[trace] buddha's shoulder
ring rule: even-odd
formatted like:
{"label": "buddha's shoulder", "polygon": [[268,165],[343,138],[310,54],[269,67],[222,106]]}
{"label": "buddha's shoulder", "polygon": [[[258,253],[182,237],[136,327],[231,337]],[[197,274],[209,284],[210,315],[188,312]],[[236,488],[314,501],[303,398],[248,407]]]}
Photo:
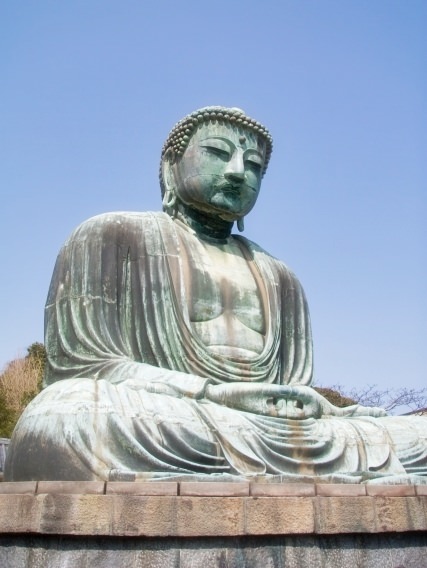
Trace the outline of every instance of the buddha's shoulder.
{"label": "buddha's shoulder", "polygon": [[290,267],[281,260],[272,255],[258,244],[240,235],[238,236],[234,235],[238,240],[243,243],[250,252],[253,258],[259,263],[264,265],[268,265],[270,269],[275,273],[280,274],[288,279],[298,282],[298,280],[295,274]]}
{"label": "buddha's shoulder", "polygon": [[148,231],[156,231],[160,227],[167,226],[171,222],[169,216],[162,212],[137,212],[119,211],[99,214],[84,221],[73,231],[68,241],[92,239],[121,238],[127,236],[136,235],[141,236]]}

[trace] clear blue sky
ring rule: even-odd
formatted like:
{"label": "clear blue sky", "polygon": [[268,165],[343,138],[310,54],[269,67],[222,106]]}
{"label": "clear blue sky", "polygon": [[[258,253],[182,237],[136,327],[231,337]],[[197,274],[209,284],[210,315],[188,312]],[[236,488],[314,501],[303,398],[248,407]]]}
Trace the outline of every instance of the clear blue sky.
{"label": "clear blue sky", "polygon": [[119,0],[30,0],[0,2],[0,185],[1,191],[0,368],[34,341],[43,341],[43,308],[57,251],[73,228],[88,217],[110,210],[159,210],[161,206],[157,176],[160,148],[172,124],[194,109],[211,104],[239,106],[270,128],[276,145],[258,204],[246,221],[246,235],[287,263],[301,279],[310,305],[314,337],[316,380],[321,384],[408,386],[419,388],[427,384],[427,306],[426,229],[427,205],[427,3],[423,0],[248,0],[184,1]]}

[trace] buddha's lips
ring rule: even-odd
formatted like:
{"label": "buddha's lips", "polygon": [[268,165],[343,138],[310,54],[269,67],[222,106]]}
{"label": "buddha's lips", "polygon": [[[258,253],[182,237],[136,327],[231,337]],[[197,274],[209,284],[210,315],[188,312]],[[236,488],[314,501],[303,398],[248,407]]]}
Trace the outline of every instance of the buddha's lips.
{"label": "buddha's lips", "polygon": [[215,188],[216,191],[219,191],[233,193],[239,194],[244,184],[232,184],[228,182],[223,182],[216,185]]}

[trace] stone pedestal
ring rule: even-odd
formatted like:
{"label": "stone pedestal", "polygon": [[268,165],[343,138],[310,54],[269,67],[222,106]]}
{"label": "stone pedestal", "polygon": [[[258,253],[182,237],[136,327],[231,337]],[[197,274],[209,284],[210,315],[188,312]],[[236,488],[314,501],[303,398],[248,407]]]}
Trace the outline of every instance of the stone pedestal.
{"label": "stone pedestal", "polygon": [[390,486],[236,483],[153,482],[149,483],[115,482],[24,482],[0,484],[0,566],[13,568],[34,567],[54,568],[66,566],[126,568],[135,567],[210,567],[351,568],[427,568],[427,486]]}

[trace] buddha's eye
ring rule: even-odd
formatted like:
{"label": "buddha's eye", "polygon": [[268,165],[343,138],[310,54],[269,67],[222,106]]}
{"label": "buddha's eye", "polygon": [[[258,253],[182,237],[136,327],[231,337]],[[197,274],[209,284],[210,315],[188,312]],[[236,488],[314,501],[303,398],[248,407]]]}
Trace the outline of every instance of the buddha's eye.
{"label": "buddha's eye", "polygon": [[231,160],[232,151],[230,145],[223,140],[218,138],[210,138],[202,142],[201,146],[204,150],[210,154],[218,157],[225,161]]}
{"label": "buddha's eye", "polygon": [[208,151],[208,153],[215,155],[225,160],[229,160],[230,158],[230,154],[229,150],[215,146],[207,146],[203,147]]}
{"label": "buddha's eye", "polygon": [[259,153],[259,152],[251,148],[246,151],[244,155],[245,167],[253,172],[258,175],[261,173],[264,162],[263,155]]}
{"label": "buddha's eye", "polygon": [[230,150],[226,148],[222,147],[218,145],[207,145],[207,144],[202,147],[208,152],[208,153],[214,155],[212,156],[217,156],[223,160],[229,160],[230,158]]}
{"label": "buddha's eye", "polygon": [[256,159],[248,159],[244,161],[247,167],[258,173],[259,172],[261,171],[262,164]]}

